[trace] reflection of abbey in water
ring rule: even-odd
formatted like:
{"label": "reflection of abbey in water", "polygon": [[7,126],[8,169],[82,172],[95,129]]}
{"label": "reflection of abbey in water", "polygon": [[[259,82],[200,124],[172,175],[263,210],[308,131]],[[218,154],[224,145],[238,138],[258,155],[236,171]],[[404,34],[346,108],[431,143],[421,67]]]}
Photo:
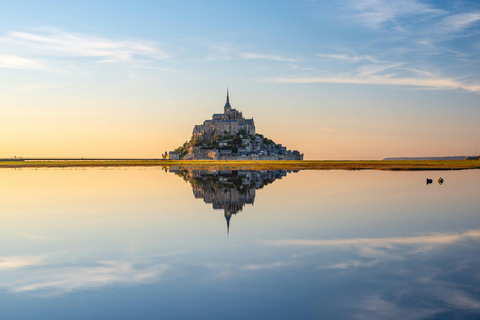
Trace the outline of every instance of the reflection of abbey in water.
{"label": "reflection of abbey in water", "polygon": [[170,167],[169,171],[174,173],[182,177],[192,185],[193,191],[195,198],[203,199],[205,203],[211,203],[214,209],[218,210],[223,209],[227,224],[227,234],[229,230],[231,216],[241,211],[246,204],[253,205],[256,193],[256,189],[260,189],[278,179],[280,179],[293,171],[287,170],[258,171],[244,170],[206,170],[180,169],[177,167]]}

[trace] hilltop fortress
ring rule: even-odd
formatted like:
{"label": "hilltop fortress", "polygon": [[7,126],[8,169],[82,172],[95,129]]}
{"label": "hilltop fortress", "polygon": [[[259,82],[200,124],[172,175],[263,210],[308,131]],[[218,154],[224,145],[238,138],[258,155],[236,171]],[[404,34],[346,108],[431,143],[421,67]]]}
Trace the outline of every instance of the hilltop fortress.
{"label": "hilltop fortress", "polygon": [[223,113],[213,114],[211,120],[205,120],[202,124],[194,126],[191,139],[173,151],[164,154],[162,158],[176,160],[180,159],[187,160],[198,160],[202,159],[221,160],[303,160],[303,154],[295,150],[293,151],[289,150],[281,144],[277,144],[271,140],[256,132],[254,119],[245,119],[242,113],[234,108],[230,105],[228,88],[227,95]]}

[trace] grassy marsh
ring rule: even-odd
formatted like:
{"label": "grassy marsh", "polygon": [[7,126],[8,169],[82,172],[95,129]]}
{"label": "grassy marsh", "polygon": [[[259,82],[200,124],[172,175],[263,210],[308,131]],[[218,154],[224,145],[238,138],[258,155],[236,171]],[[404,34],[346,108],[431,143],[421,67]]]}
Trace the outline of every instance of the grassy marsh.
{"label": "grassy marsh", "polygon": [[308,160],[302,161],[224,161],[202,160],[179,161],[171,160],[82,160],[75,161],[68,160],[64,161],[0,161],[0,168],[51,168],[74,167],[105,167],[128,166],[138,166],[187,167],[201,169],[224,169],[247,170],[336,170],[363,170],[367,169],[382,170],[451,170],[474,169],[480,169],[480,160],[400,160],[396,161],[374,160],[353,160],[343,161],[339,160],[331,161]]}

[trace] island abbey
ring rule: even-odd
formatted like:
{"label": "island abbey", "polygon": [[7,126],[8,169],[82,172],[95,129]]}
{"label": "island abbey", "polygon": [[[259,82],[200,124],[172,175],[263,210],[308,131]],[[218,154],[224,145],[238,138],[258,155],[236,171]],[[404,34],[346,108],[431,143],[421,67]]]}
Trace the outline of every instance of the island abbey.
{"label": "island abbey", "polygon": [[289,150],[281,144],[276,144],[271,140],[256,132],[254,120],[245,118],[241,112],[233,108],[230,103],[229,92],[227,87],[227,95],[223,113],[213,114],[211,119],[205,120],[202,124],[194,126],[191,139],[175,150],[164,154],[163,158],[175,160],[179,159],[188,160],[206,159],[217,160],[303,160],[303,154],[295,150]]}

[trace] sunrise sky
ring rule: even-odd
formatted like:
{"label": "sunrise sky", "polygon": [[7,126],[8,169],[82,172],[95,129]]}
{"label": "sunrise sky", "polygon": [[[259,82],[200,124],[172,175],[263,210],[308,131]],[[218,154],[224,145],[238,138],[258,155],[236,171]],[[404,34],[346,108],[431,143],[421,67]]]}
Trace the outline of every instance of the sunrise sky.
{"label": "sunrise sky", "polygon": [[158,157],[189,139],[194,125],[223,110],[227,84],[230,88],[230,103],[248,118],[254,118],[257,131],[277,142],[305,153],[305,159],[379,159],[397,156],[444,156],[480,154],[480,3],[476,1],[415,1],[350,0],[328,1],[82,1],[0,1],[0,157]]}

